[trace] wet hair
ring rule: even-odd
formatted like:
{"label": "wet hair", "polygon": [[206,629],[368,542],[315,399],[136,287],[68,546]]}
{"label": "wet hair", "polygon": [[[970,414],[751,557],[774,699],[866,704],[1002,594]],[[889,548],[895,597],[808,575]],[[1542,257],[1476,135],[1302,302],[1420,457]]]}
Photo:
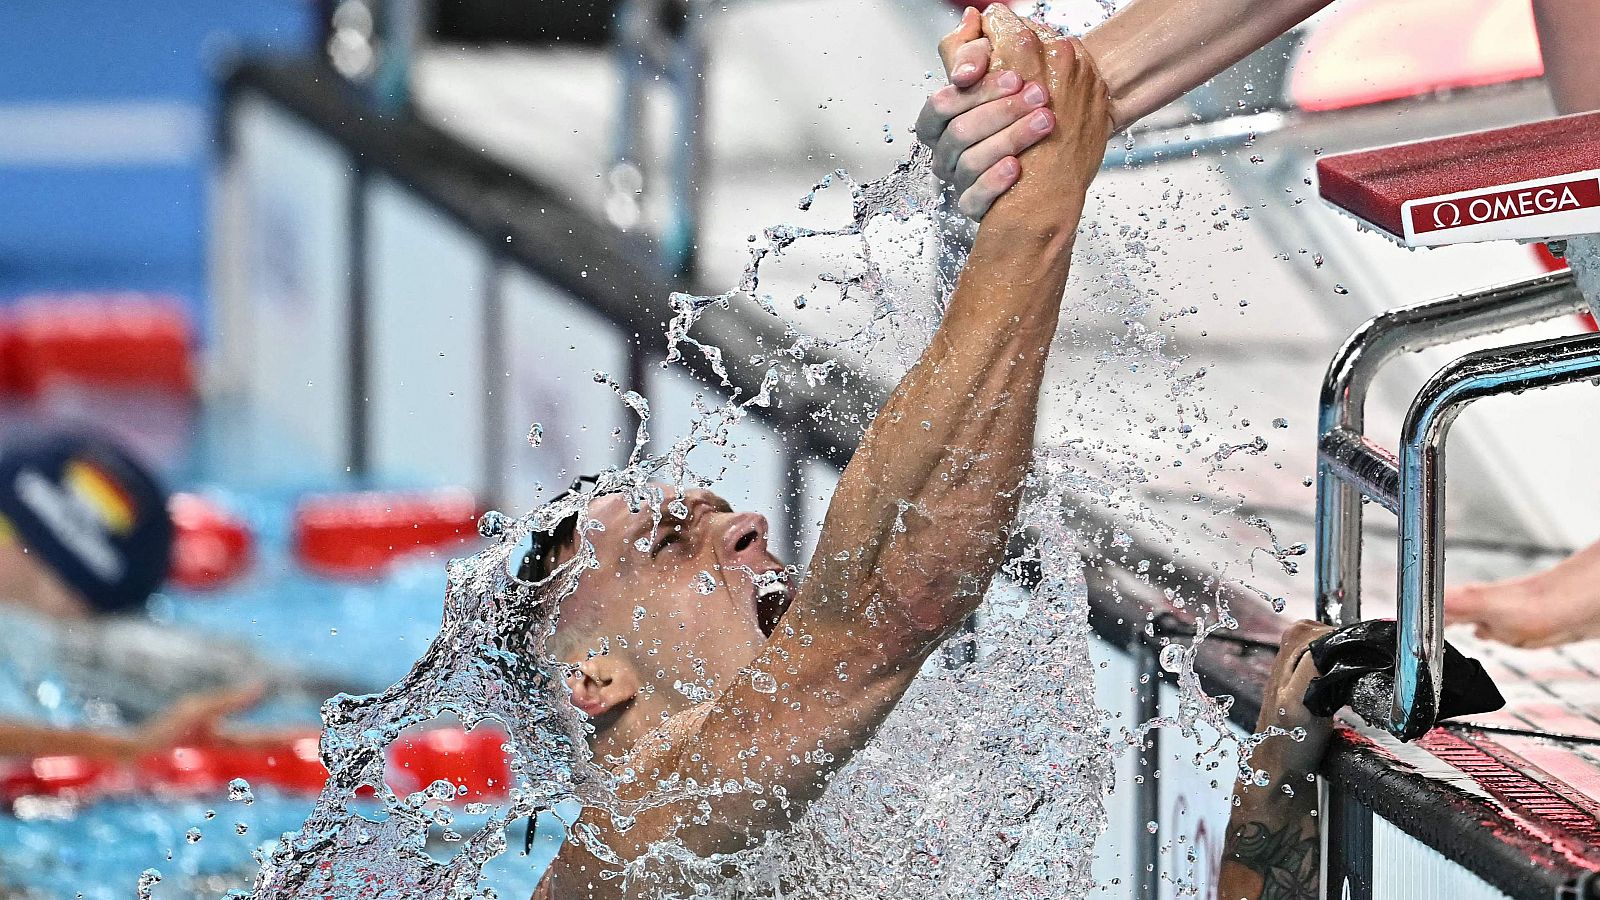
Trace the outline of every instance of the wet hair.
{"label": "wet hair", "polygon": [[[532,546],[524,558],[518,571],[518,580],[531,583],[539,581],[549,576],[555,567],[555,560],[559,550],[573,542],[576,535],[579,513],[575,511],[560,521],[551,532],[535,531],[531,534]],[[586,475],[574,480],[568,489],[550,500],[550,505],[559,502],[581,491],[586,486],[597,484],[598,476]]]}

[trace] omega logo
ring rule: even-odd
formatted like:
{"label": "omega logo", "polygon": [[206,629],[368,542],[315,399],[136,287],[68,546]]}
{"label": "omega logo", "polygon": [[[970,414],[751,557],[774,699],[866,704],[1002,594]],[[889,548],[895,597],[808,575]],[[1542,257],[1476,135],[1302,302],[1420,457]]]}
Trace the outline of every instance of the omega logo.
{"label": "omega logo", "polygon": [[1418,204],[1412,210],[1412,227],[1418,233],[1579,209],[1600,205],[1600,185],[1592,178],[1565,183],[1488,193],[1473,197]]}

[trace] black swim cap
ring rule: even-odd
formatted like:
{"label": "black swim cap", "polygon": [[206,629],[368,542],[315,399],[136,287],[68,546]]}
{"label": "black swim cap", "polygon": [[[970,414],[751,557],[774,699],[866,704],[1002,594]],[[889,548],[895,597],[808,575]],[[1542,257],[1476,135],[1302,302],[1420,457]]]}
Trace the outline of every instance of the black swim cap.
{"label": "black swim cap", "polygon": [[22,545],[100,613],[117,613],[141,608],[167,576],[175,529],[168,511],[166,491],[140,462],[111,440],[84,432],[34,432],[0,439],[0,517],[8,523]]}

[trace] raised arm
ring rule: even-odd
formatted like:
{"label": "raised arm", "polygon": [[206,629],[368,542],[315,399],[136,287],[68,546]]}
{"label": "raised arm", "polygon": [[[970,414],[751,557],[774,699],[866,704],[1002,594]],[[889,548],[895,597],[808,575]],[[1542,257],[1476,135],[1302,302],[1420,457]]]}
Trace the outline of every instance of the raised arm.
{"label": "raised arm", "polygon": [[1001,562],[1031,453],[1039,391],[1065,285],[1073,241],[1090,182],[1102,157],[1109,126],[1104,86],[1075,42],[1043,38],[1002,7],[993,7],[984,19],[998,66],[1049,84],[1053,117],[1064,124],[1022,156],[1020,182],[990,210],[932,343],[878,413],[837,487],[807,579],[765,651],[694,725],[694,740],[662,742],[660,754],[643,753],[633,768],[660,778],[674,772],[703,784],[747,779],[763,786],[764,795],[728,794],[710,798],[710,813],[679,832],[681,807],[642,815],[637,841],[666,829],[698,853],[738,849],[791,819],[824,789],[826,778],[873,734],[931,652],[976,606]]}
{"label": "raised arm", "polygon": [[1260,48],[1327,5],[1332,0],[1135,0],[1083,37],[1083,43],[1094,60],[1110,92],[1114,130],[1122,130]]}
{"label": "raised arm", "polygon": [[[1115,129],[1120,131],[1247,56],[1329,4],[1332,0],[1135,0],[1082,38],[1110,91]],[[1595,53],[1589,29],[1600,17],[1600,0],[1534,0],[1533,7],[1549,85],[1558,111],[1565,114],[1600,109],[1600,54]]]}

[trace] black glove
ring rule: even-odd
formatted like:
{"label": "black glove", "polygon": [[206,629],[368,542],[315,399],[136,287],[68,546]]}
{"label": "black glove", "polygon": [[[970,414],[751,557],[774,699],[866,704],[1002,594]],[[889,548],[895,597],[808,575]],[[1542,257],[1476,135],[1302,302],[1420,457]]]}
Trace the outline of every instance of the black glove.
{"label": "black glove", "polygon": [[[1370,724],[1381,727],[1388,719],[1393,691],[1397,629],[1394,620],[1365,620],[1345,627],[1310,642],[1307,647],[1319,672],[1323,673],[1310,682],[1304,698],[1305,707],[1314,714],[1326,717],[1347,705]],[[1439,719],[1495,711],[1506,704],[1495,683],[1478,661],[1466,657],[1446,641]]]}

